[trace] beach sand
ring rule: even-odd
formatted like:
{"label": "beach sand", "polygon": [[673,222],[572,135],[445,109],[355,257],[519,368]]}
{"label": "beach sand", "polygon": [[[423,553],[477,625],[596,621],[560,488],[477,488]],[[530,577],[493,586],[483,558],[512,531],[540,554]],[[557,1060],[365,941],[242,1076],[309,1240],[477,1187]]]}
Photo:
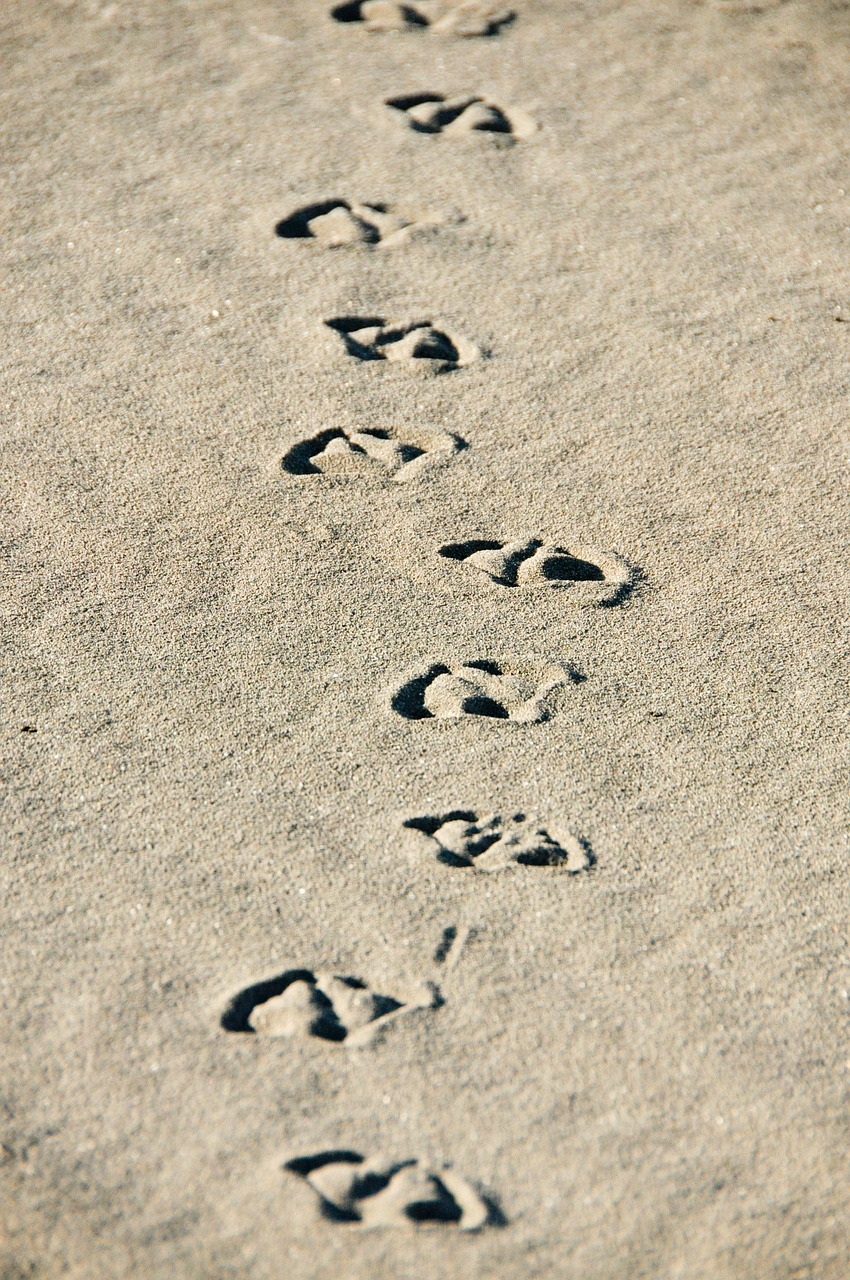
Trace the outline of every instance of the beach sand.
{"label": "beach sand", "polygon": [[[529,1279],[844,1280],[848,1272],[848,515],[846,469],[850,333],[847,2],[516,1],[516,18],[489,37],[462,39],[421,26],[390,35],[331,18],[331,0],[9,0],[2,15],[3,278],[2,1043],[0,1047],[0,1272],[5,1280]],[[417,1159],[369,1202],[320,1195],[358,1156],[377,1170]],[[418,1224],[408,1210],[420,1182],[438,1205]],[[498,131],[460,126],[462,94]],[[317,1175],[303,1159],[337,1150],[355,1154]],[[387,99],[414,99],[431,132]]]}

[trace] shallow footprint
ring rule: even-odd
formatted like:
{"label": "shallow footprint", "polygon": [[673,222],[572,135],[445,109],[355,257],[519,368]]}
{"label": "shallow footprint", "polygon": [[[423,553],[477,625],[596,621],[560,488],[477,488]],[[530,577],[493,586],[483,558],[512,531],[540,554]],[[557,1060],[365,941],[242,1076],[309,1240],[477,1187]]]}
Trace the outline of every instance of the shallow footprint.
{"label": "shallow footprint", "polygon": [[500,1225],[504,1220],[495,1205],[479,1193],[473,1185],[447,1166],[433,1168],[418,1160],[391,1161],[379,1156],[366,1158],[351,1150],[333,1150],[288,1159],[282,1167],[307,1181],[319,1198],[320,1212],[332,1221],[357,1224],[367,1227],[420,1227],[428,1224],[452,1226],[465,1231],[476,1231],[487,1225]]}
{"label": "shallow footprint", "polygon": [[456,810],[440,815],[427,815],[407,819],[403,825],[409,833],[416,850],[433,852],[439,861],[449,866],[471,868],[481,871],[495,871],[517,866],[554,867],[573,875],[593,866],[594,859],[587,841],[569,831],[555,838],[542,826],[521,812],[503,818],[500,814],[480,815],[472,810]]}
{"label": "shallow footprint", "polygon": [[337,22],[348,23],[360,22],[371,32],[427,31],[437,34],[469,37],[494,35],[515,17],[512,9],[492,0],[349,0],[334,6],[330,14]]}
{"label": "shallow footprint", "polygon": [[441,373],[455,370],[471,363],[482,355],[479,348],[461,336],[427,319],[393,322],[380,317],[343,316],[325,320],[325,325],[340,335],[349,354],[362,361],[382,360],[402,364],[412,371],[430,373]]}
{"label": "shallow footprint", "polygon": [[376,993],[359,979],[305,970],[289,970],[275,977],[247,987],[233,997],[221,1019],[221,1025],[226,1031],[272,1037],[316,1038],[357,1047],[364,1045],[392,1018],[415,1009],[434,1008],[439,1002],[439,995],[431,984],[424,984],[405,992],[404,998]]}
{"label": "shallow footprint", "polygon": [[290,475],[385,479],[402,483],[415,478],[428,468],[445,462],[465,446],[465,441],[448,433],[424,428],[364,429],[360,431],[331,428],[292,445],[279,461],[280,470]]}
{"label": "shallow footprint", "polygon": [[479,571],[500,587],[544,587],[568,592],[575,603],[611,605],[622,601],[633,587],[635,573],[626,561],[612,553],[586,547],[569,547],[547,542],[540,538],[526,537],[506,541],[473,539],[440,547],[438,554]]}
{"label": "shallow footprint", "polygon": [[406,680],[392,693],[391,706],[396,713],[409,720],[477,717],[521,723],[533,723],[548,719],[552,713],[551,698],[555,691],[570,682],[577,683],[583,679],[574,670],[559,663],[534,660],[514,660],[503,663],[486,658],[451,664],[432,663],[425,671]]}
{"label": "shallow footprint", "polygon": [[499,135],[508,140],[519,140],[529,137],[537,126],[527,113],[515,107],[503,107],[477,94],[467,94],[451,96],[427,92],[416,94],[401,95],[385,99],[385,105],[401,115],[408,126],[415,131],[433,134],[440,133],[448,136],[469,135],[482,133]]}

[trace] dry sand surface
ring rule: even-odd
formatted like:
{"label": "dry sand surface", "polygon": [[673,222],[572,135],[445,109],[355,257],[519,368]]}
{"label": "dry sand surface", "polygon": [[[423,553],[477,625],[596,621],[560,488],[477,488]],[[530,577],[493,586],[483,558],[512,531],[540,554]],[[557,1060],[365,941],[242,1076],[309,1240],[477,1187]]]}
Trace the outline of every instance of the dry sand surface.
{"label": "dry sand surface", "polygon": [[408,23],[383,2],[331,16],[332,0],[7,0],[2,9],[3,277],[2,1029],[0,1096],[3,1280],[567,1280],[845,1280],[849,1273],[848,574],[847,440],[850,379],[850,8],[845,0],[516,0],[511,23],[491,5],[490,35],[459,37],[444,3],[424,0]]}

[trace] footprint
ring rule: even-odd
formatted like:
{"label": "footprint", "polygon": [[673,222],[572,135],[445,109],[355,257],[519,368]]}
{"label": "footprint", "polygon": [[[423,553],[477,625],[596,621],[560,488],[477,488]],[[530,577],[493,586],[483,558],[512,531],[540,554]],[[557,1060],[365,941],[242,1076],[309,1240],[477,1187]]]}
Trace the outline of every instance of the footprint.
{"label": "footprint", "polygon": [[414,850],[435,852],[439,861],[452,867],[471,867],[481,871],[496,871],[515,866],[555,867],[572,874],[590,869],[595,860],[586,840],[568,831],[555,838],[543,827],[520,812],[504,818],[498,814],[480,815],[470,810],[456,810],[437,816],[427,815],[406,820],[403,825],[410,832]]}
{"label": "footprint", "polygon": [[355,245],[382,245],[390,247],[407,240],[415,231],[440,226],[449,219],[435,215],[426,215],[418,218],[395,211],[385,204],[353,204],[343,200],[330,200],[299,208],[276,224],[275,233],[280,238],[313,240],[326,247],[333,248]]}
{"label": "footprint", "polygon": [[503,663],[482,659],[448,665],[441,663],[432,663],[426,671],[407,680],[391,696],[391,708],[405,719],[416,720],[431,718],[452,719],[475,717],[524,723],[540,722],[549,719],[552,713],[552,694],[568,682],[579,683],[584,679],[574,670],[559,663],[530,660]]}
{"label": "footprint", "polygon": [[479,95],[467,94],[451,97],[434,93],[419,93],[385,99],[385,105],[402,115],[407,125],[414,131],[428,133],[442,133],[448,136],[466,135],[482,132],[501,135],[509,139],[521,139],[529,137],[535,130],[535,123],[527,113],[516,108],[504,108]]}
{"label": "footprint", "polygon": [[344,23],[362,22],[367,31],[376,32],[423,30],[437,34],[465,36],[488,36],[497,34],[500,28],[512,21],[515,15],[511,9],[490,0],[355,0],[335,5],[330,14],[336,21]]}
{"label": "footprint", "polygon": [[290,1158],[282,1167],[307,1181],[317,1195],[322,1216],[336,1222],[359,1224],[366,1228],[398,1226],[413,1228],[428,1224],[442,1224],[466,1231],[476,1231],[487,1225],[503,1225],[504,1219],[494,1203],[480,1194],[471,1183],[447,1166],[433,1168],[416,1159],[393,1161],[379,1156],[367,1158],[351,1150],[329,1150],[312,1155]]}
{"label": "footprint", "polygon": [[432,984],[422,984],[406,992],[403,998],[378,994],[359,979],[305,970],[288,970],[278,976],[247,987],[233,997],[221,1019],[221,1025],[225,1030],[278,1038],[283,1037],[313,1038],[344,1043],[349,1047],[361,1047],[369,1042],[390,1020],[414,1009],[437,1007],[441,999]]}
{"label": "footprint", "polygon": [[569,548],[552,543],[546,543],[540,538],[527,537],[509,541],[476,539],[440,547],[438,555],[462,563],[481,572],[501,587],[543,587],[569,591],[577,603],[614,604],[623,600],[633,586],[634,572],[627,562],[612,553],[584,547]]}
{"label": "footprint", "polygon": [[292,446],[280,461],[280,468],[288,474],[298,476],[322,475],[335,478],[366,477],[390,479],[402,483],[415,478],[428,468],[445,462],[467,445],[458,437],[442,431],[420,428],[384,430],[373,428],[357,431],[334,428],[319,433]]}
{"label": "footprint", "polygon": [[756,15],[776,9],[782,6],[787,0],[709,0],[710,6],[715,9],[733,14]]}
{"label": "footprint", "polygon": [[326,326],[339,333],[350,355],[362,361],[383,360],[401,364],[416,372],[440,373],[454,370],[469,364],[481,356],[480,349],[467,340],[440,327],[426,319],[397,322],[389,321],[381,317],[334,317],[324,322]]}

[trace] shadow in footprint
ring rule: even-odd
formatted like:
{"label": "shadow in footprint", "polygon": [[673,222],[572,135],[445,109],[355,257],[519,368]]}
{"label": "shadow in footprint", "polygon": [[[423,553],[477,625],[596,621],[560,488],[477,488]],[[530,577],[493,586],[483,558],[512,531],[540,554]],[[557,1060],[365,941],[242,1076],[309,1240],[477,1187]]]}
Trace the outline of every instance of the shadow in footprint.
{"label": "shadow in footprint", "polygon": [[466,1231],[476,1231],[486,1226],[503,1226],[507,1222],[497,1202],[447,1166],[432,1168],[415,1159],[389,1161],[379,1157],[365,1158],[355,1151],[340,1149],[287,1160],[282,1168],[306,1180],[318,1197],[320,1211],[327,1219],[342,1223],[361,1223],[370,1227],[416,1227],[426,1224],[440,1224]]}
{"label": "shadow in footprint", "polygon": [[568,549],[537,537],[523,537],[505,541],[476,538],[443,545],[437,550],[440,557],[467,565],[500,587],[529,590],[550,586],[578,604],[609,605],[622,603],[633,588],[639,574],[629,563],[613,553],[589,548]]}
{"label": "shadow in footprint", "polygon": [[573,556],[558,547],[553,554],[545,561],[541,568],[541,572],[544,579],[550,581],[573,582],[605,581],[605,575],[599,566]]}
{"label": "shadow in footprint", "polygon": [[[365,1158],[355,1151],[343,1149],[325,1151],[312,1156],[298,1157],[285,1162],[282,1168],[310,1182],[311,1176],[325,1168],[342,1165],[360,1166]],[[329,1221],[340,1223],[355,1223],[360,1221],[360,1215],[353,1209],[346,1209],[320,1194],[319,1199],[319,1208],[321,1215]]]}
{"label": "shadow in footprint", "polygon": [[450,673],[450,668],[442,664],[433,664],[426,672],[411,679],[394,694],[391,700],[392,709],[405,718],[411,720],[431,718],[433,713],[424,706],[425,693],[432,681],[440,675]]}
{"label": "shadow in footprint", "polygon": [[280,995],[292,982],[299,981],[312,983],[316,980],[313,972],[305,969],[292,969],[273,978],[262,981],[246,988],[233,997],[221,1018],[220,1023],[224,1031],[254,1034],[254,1029],[249,1023],[250,1014],[256,1006]]}
{"label": "shadow in footprint", "polygon": [[340,199],[334,199],[305,206],[277,223],[275,227],[276,236],[287,239],[304,238],[312,238],[313,234],[310,229],[309,223],[317,218],[323,217],[337,209],[350,209],[348,203]]}
{"label": "shadow in footprint", "polygon": [[[373,992],[361,980],[349,976],[325,975],[306,970],[289,970],[274,978],[250,986],[232,998],[220,1020],[223,1029],[230,1032],[274,1036],[302,1035],[335,1042],[343,1042],[354,1032],[360,1032],[407,1006],[403,1001]],[[429,992],[431,1007],[436,1003],[436,992]],[[420,996],[417,1003],[408,1007],[422,1007],[425,1002]]]}
{"label": "shadow in footprint", "polygon": [[335,439],[345,439],[345,433],[338,429],[329,429],[295,445],[287,452],[281,460],[281,467],[284,472],[294,475],[322,475],[321,469],[313,463],[313,459],[325,450],[328,444]]}
{"label": "shadow in footprint", "polygon": [[445,558],[450,558],[455,560],[462,561],[481,551],[498,551],[503,546],[501,542],[489,540],[472,540],[457,544],[447,544],[439,549],[439,554]]}
{"label": "shadow in footprint", "polygon": [[440,965],[446,961],[458,936],[458,931],[456,926],[451,925],[444,928],[441,940],[435,949],[433,955],[434,963]]}
{"label": "shadow in footprint", "polygon": [[275,225],[275,234],[282,239],[311,241],[326,248],[363,247],[399,244],[406,241],[418,230],[435,229],[451,221],[458,222],[463,220],[459,214],[449,215],[442,213],[395,209],[382,202],[359,203],[337,198],[306,205],[293,211]]}
{"label": "shadow in footprint", "polygon": [[494,36],[515,18],[514,11],[492,0],[345,0],[331,8],[331,17],[342,24],[361,23],[372,33],[428,30],[438,35],[472,37]]}
{"label": "shadow in footprint", "polygon": [[376,349],[371,340],[367,341],[361,335],[382,329],[383,317],[353,316],[333,318],[325,321],[325,325],[341,335],[349,353],[361,360],[377,360],[384,359],[383,354]]}
{"label": "shadow in footprint", "polygon": [[545,828],[521,812],[504,817],[498,814],[478,815],[472,810],[454,810],[441,815],[422,815],[405,820],[402,827],[414,834],[411,838],[416,854],[428,852],[444,865],[459,868],[474,868],[480,871],[497,871],[516,866],[555,868],[573,874],[588,870],[595,864],[595,858],[587,840],[571,831],[553,835]]}
{"label": "shadow in footprint", "polygon": [[528,724],[548,720],[553,710],[551,699],[554,692],[569,683],[579,684],[586,678],[573,668],[556,662],[526,659],[502,663],[489,659],[476,659],[453,664],[433,663],[423,672],[412,676],[390,695],[390,708],[407,720],[478,718]]}
{"label": "shadow in footprint", "polygon": [[[503,838],[504,831],[497,826],[490,827],[479,825],[476,813],[470,810],[455,810],[441,816],[425,816],[408,819],[402,824],[405,828],[419,832],[431,838],[437,850],[437,859],[444,864],[455,867],[468,867],[474,865],[474,860]],[[462,842],[455,836],[454,847],[449,847],[440,840],[439,834],[442,829],[463,833]],[[514,820],[524,821],[524,815],[519,814]]]}
{"label": "shadow in footprint", "polygon": [[494,660],[488,659],[471,659],[465,664],[468,668],[481,671],[494,676],[500,676],[504,674],[502,665]]}
{"label": "shadow in footprint", "polygon": [[403,116],[405,124],[415,132],[453,136],[472,135],[481,133],[499,135],[512,141],[529,137],[537,128],[530,116],[516,108],[503,108],[495,103],[476,94],[467,94],[450,97],[436,93],[424,92],[400,95],[385,99],[385,105]]}
{"label": "shadow in footprint", "polygon": [[461,704],[461,709],[465,714],[497,719],[510,719],[509,711],[500,703],[493,699],[481,694],[476,694],[464,699]]}
{"label": "shadow in footprint", "polygon": [[310,1155],[293,1158],[284,1163],[283,1168],[300,1176],[305,1177],[328,1164],[341,1163],[362,1164],[365,1158],[357,1152],[347,1149],[333,1149]]}
{"label": "shadow in footprint", "polygon": [[392,431],[380,428],[365,428],[358,431],[330,428],[291,446],[280,460],[280,468],[284,473],[295,476],[321,476],[340,479],[372,477],[404,482],[415,477],[427,468],[446,461],[454,454],[467,447],[466,442],[445,432],[400,428]]}
{"label": "shadow in footprint", "polygon": [[406,366],[419,372],[444,373],[461,368],[480,358],[482,353],[475,345],[459,335],[453,335],[426,318],[407,321],[391,321],[381,317],[346,316],[330,318],[324,322],[326,326],[339,334],[349,354],[360,361],[385,361]]}

